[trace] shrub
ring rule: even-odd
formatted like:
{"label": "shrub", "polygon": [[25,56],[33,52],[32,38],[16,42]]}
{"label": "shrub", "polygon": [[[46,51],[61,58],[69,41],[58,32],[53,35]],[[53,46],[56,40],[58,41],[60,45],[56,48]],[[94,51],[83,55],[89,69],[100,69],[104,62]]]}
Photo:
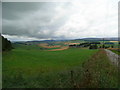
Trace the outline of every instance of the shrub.
{"label": "shrub", "polygon": [[97,49],[98,47],[96,44],[94,45],[90,45],[89,49]]}
{"label": "shrub", "polygon": [[1,39],[2,37],[2,51],[8,51],[12,49],[12,45],[10,41],[6,38],[5,38],[2,36],[0,36]]}

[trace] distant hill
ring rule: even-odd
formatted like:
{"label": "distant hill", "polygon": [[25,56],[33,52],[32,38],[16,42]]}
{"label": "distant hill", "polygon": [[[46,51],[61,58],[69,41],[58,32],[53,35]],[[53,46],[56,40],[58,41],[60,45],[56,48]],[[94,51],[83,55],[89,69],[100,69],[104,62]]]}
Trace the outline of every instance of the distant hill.
{"label": "distant hill", "polygon": [[[103,41],[103,38],[81,38],[83,39],[78,39],[64,40],[49,40],[37,41],[39,40],[31,41],[17,41],[12,43],[16,43],[21,44],[27,43],[28,44],[32,44],[45,43],[55,42],[62,41],[69,41],[73,40],[71,41],[77,40],[90,41]],[[118,41],[118,38],[104,38],[105,41]]]}
{"label": "distant hill", "polygon": [[[102,38],[84,38],[80,39],[76,39],[76,40],[80,40],[91,41],[102,41],[104,39]],[[105,41],[118,41],[118,38],[104,38]]]}
{"label": "distant hill", "polygon": [[19,41],[13,42],[11,43],[18,44],[34,44],[45,43],[49,43],[61,41],[69,41],[67,40],[48,40],[38,41],[34,40],[36,41]]}

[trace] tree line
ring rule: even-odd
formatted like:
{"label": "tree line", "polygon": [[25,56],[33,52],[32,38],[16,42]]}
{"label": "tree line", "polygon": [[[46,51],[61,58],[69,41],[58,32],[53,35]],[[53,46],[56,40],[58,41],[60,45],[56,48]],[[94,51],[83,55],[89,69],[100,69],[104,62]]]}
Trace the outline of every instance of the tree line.
{"label": "tree line", "polygon": [[2,51],[8,51],[12,49],[12,45],[10,41],[6,38],[4,38],[1,34],[0,37],[1,39],[0,40],[3,40],[1,41],[2,43]]}

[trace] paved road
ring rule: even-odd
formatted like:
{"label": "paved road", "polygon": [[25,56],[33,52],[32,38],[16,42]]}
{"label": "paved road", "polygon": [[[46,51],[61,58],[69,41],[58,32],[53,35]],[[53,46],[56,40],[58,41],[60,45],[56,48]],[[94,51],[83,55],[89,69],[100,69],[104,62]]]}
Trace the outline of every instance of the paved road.
{"label": "paved road", "polygon": [[112,63],[118,66],[118,65],[120,61],[120,56],[107,49],[104,50],[107,52],[107,56],[108,56]]}

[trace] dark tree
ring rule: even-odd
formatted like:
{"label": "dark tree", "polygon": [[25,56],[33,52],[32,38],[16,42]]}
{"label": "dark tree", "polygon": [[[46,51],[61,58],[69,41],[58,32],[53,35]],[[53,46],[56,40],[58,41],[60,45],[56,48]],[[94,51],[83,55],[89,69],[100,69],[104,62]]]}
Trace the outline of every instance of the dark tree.
{"label": "dark tree", "polygon": [[105,45],[103,43],[102,48],[105,48]]}
{"label": "dark tree", "polygon": [[114,46],[111,46],[112,49]]}
{"label": "dark tree", "polygon": [[95,45],[90,45],[89,49],[97,49],[98,48],[97,44],[93,44]]}
{"label": "dark tree", "polygon": [[8,40],[6,40],[8,39],[3,37],[3,36],[0,36],[1,39],[2,37],[2,51],[8,51],[12,49],[12,45],[10,41]]}

